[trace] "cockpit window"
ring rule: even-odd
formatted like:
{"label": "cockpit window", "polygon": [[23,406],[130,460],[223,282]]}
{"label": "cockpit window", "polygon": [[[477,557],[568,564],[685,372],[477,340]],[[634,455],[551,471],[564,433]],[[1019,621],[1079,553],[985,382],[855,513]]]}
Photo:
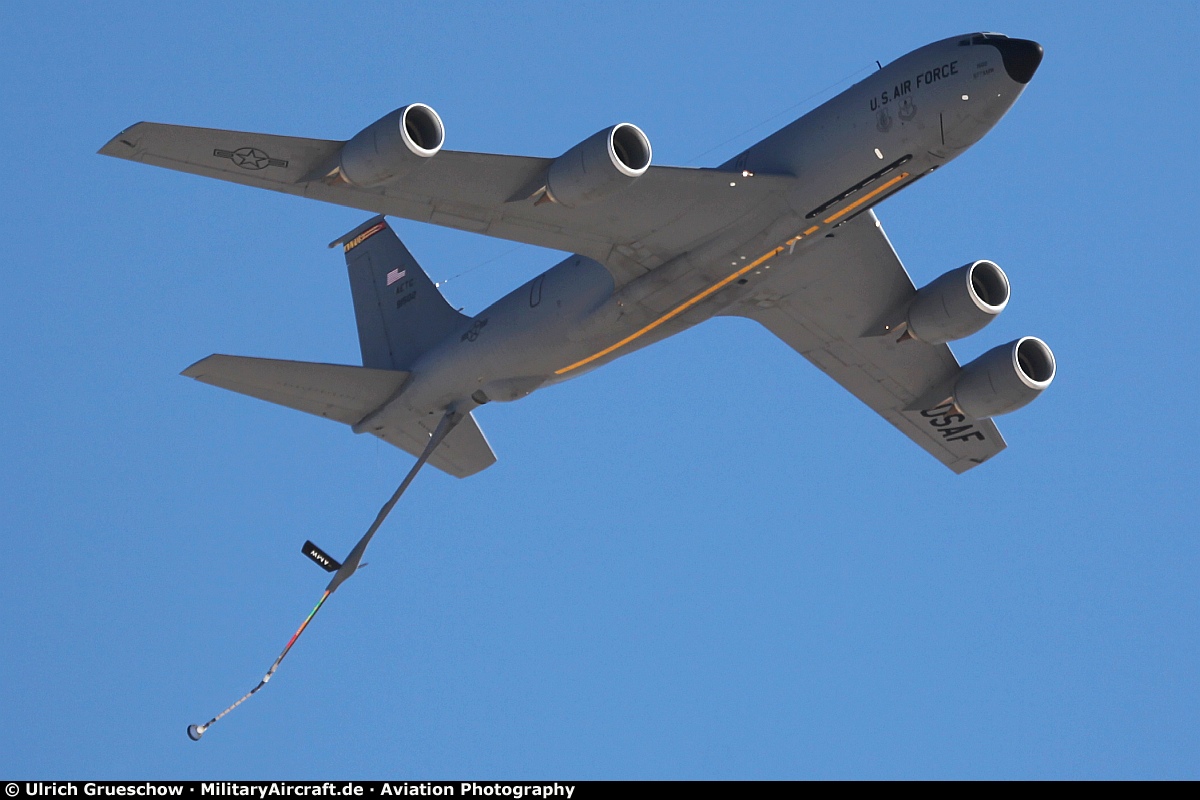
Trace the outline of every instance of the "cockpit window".
{"label": "cockpit window", "polygon": [[1008,38],[1005,34],[985,32],[975,34],[968,38],[965,38],[957,42],[957,46],[964,46],[984,44]]}

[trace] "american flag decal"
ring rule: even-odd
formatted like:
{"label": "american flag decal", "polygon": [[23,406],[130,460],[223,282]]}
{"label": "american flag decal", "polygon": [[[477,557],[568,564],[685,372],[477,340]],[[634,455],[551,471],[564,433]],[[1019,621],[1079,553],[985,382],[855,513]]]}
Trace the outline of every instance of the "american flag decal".
{"label": "american flag decal", "polygon": [[402,279],[406,276],[406,270],[397,270],[399,269],[388,272],[386,285],[390,286],[394,283]]}

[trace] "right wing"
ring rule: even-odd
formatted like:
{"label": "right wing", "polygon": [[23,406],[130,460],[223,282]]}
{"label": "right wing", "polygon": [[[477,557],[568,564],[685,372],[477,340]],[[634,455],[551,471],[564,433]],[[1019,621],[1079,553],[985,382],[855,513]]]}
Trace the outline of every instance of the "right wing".
{"label": "right wing", "polygon": [[791,177],[763,175],[748,177],[722,170],[652,167],[632,185],[613,196],[575,210],[519,197],[546,170],[552,159],[443,150],[420,165],[409,175],[379,188],[363,189],[330,176],[344,142],[141,122],[118,134],[98,152],[107,155],[375,212],[585,255],[607,265],[621,285],[750,215],[773,220],[786,209],[786,192],[794,185]]}
{"label": "right wing", "polygon": [[755,319],[957,474],[973,468],[1007,447],[993,421],[968,418],[948,404],[952,383],[961,368],[947,345],[931,345],[915,339],[900,341],[875,329],[891,312],[902,311],[917,291],[872,210],[834,230],[832,239],[819,239],[810,250],[797,254],[793,264],[784,259],[759,290],[721,313]]}

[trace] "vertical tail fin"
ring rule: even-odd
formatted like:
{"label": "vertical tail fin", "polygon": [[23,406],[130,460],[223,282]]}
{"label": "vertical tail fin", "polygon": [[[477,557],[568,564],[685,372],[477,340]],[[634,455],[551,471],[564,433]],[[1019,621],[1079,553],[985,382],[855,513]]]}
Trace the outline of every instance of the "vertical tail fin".
{"label": "vertical tail fin", "polygon": [[379,369],[408,370],[418,357],[462,325],[468,318],[452,308],[389,226],[382,215],[368,221],[329,245],[342,244],[345,253],[364,366]]}

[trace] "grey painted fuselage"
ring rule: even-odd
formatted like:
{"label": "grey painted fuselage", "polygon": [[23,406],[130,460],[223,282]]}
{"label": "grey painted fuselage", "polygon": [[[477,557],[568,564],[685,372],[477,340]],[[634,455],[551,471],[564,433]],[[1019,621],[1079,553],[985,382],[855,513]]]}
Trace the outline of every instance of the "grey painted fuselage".
{"label": "grey painted fuselage", "polygon": [[[1020,96],[1033,71],[1023,74],[1022,52],[1001,52],[996,42],[977,35],[943,40],[914,50],[725,163],[732,193],[757,175],[794,176],[792,190],[650,272],[620,285],[604,264],[575,254],[482,311],[413,363],[409,382],[393,402],[373,416],[372,424],[411,416],[440,414],[449,406],[464,412],[488,401],[512,401],[541,387],[566,380],[706,320],[767,284],[779,273],[803,268],[805,256],[839,225],[955,158],[992,128]],[[1022,40],[1007,40],[1006,48],[1036,46]]]}

